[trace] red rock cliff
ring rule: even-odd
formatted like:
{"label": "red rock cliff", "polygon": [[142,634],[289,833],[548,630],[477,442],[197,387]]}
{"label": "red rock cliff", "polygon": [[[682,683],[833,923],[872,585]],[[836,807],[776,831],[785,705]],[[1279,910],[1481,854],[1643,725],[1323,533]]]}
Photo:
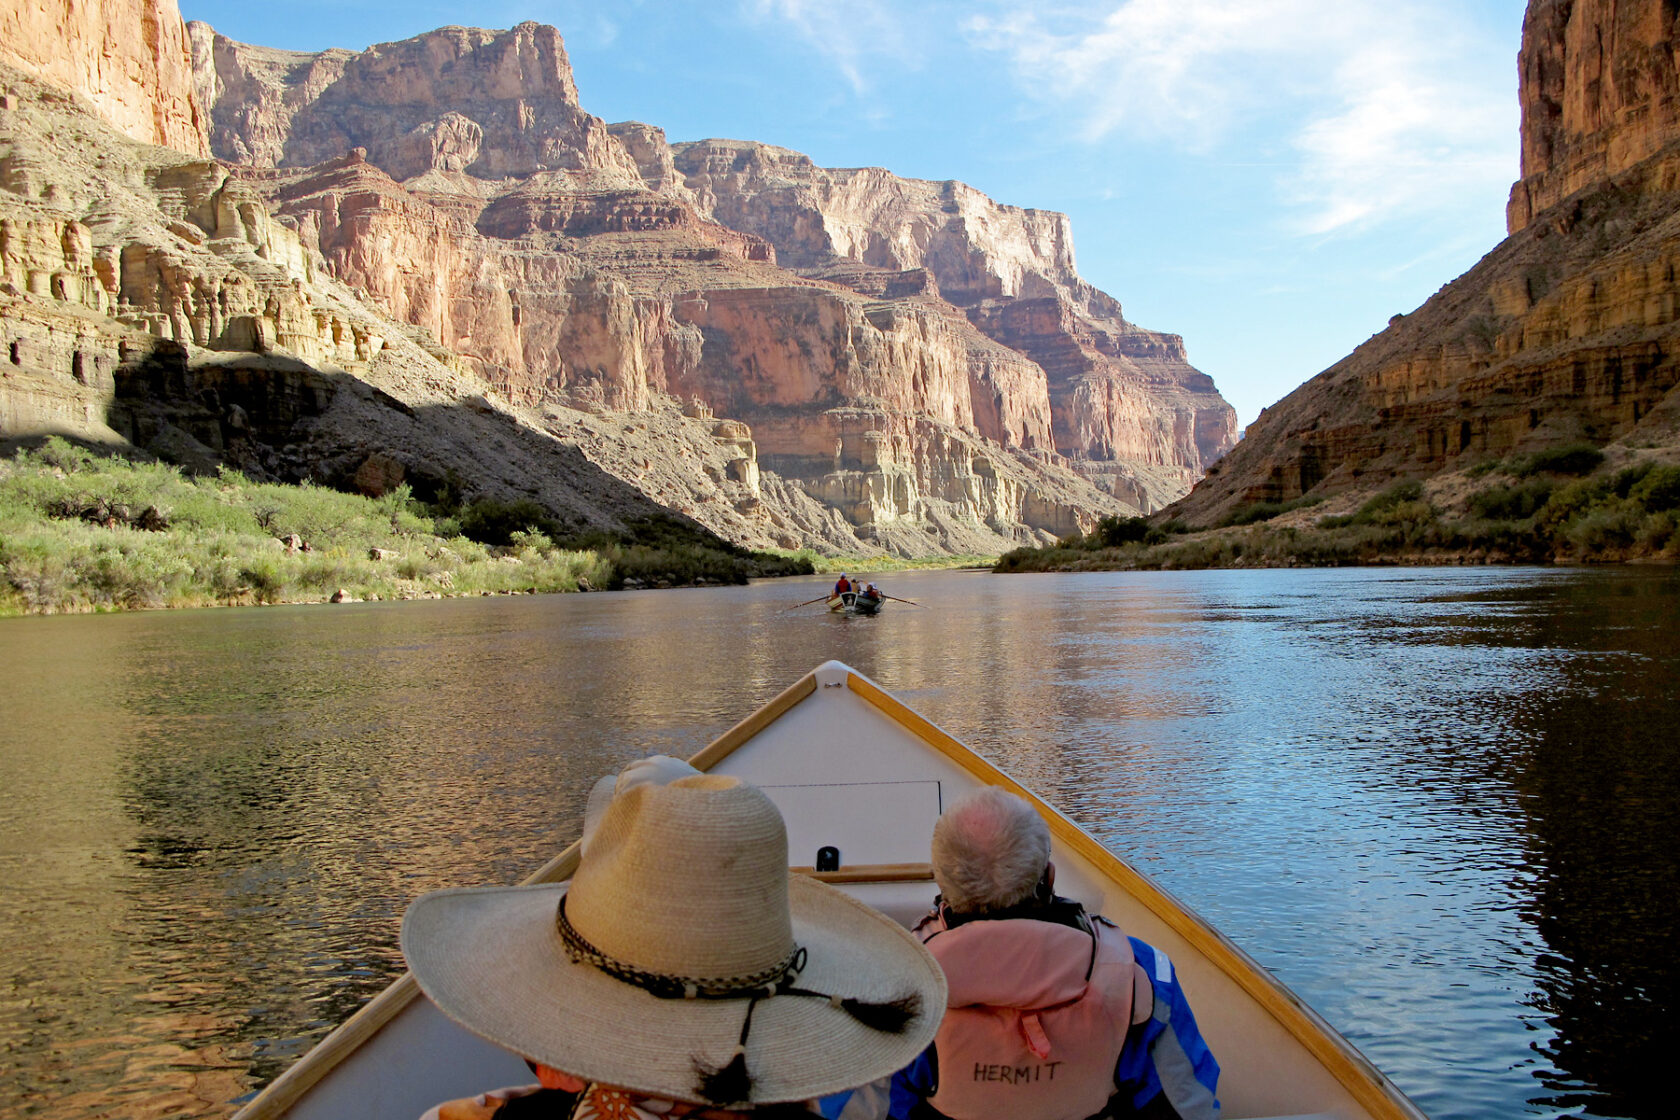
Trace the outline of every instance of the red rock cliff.
{"label": "red rock cliff", "polygon": [[1603,182],[1648,158],[1680,136],[1680,73],[1676,67],[1675,27],[1680,7],[1666,0],[1533,0],[1526,13],[1520,57],[1521,147],[1522,177],[1513,188],[1507,214],[1508,230],[1514,233],[1530,224],[1534,216],[1576,191]]}
{"label": "red rock cliff", "polygon": [[193,24],[196,83],[210,109],[212,142],[336,276],[400,319],[423,327],[508,398],[526,405],[637,413],[672,395],[751,426],[763,464],[838,511],[867,538],[908,548],[907,527],[974,521],[994,532],[1060,533],[1103,511],[1164,505],[1231,443],[1235,416],[1204,376],[1187,365],[1180,340],[1125,323],[1118,303],[1078,279],[1066,216],[1000,205],[962,184],[904,180],[878,169],[828,171],[789,151],[721,140],[672,147],[657,128],[633,122],[609,127],[582,110],[559,34],[532,23],[501,32],[452,27],[361,52],[286,53],[237,43]]}
{"label": "red rock cliff", "polygon": [[1672,445],[1680,372],[1680,106],[1676,102],[1677,7],[1671,0],[1532,0],[1525,20],[1519,94],[1523,108],[1523,179],[1513,188],[1509,237],[1461,278],[1262,414],[1233,452],[1177,508],[1191,522],[1204,524],[1245,503],[1372,489],[1394,479],[1468,468],[1489,459],[1579,440]]}
{"label": "red rock cliff", "polygon": [[176,0],[98,0],[73,5],[47,0],[10,0],[0,7],[0,59],[29,74],[86,96],[105,120],[133,139],[203,156],[209,152],[204,125],[193,96],[191,55]]}

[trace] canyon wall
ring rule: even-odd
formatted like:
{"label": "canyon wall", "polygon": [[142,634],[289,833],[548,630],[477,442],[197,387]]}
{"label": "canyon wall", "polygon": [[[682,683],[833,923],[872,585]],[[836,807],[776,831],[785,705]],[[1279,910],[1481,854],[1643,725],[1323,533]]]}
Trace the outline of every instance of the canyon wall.
{"label": "canyon wall", "polygon": [[1169,492],[1182,489],[1235,442],[1235,417],[1207,377],[1189,365],[1181,338],[1139,328],[1125,320],[1118,302],[1084,282],[1076,272],[1071,228],[1065,214],[1002,205],[962,183],[902,179],[880,168],[824,169],[799,153],[752,142],[709,140],[673,146],[673,164],[703,211],[734,228],[755,233],[774,245],[780,263],[808,275],[879,293],[910,287],[956,306],[988,337],[1044,369],[1053,427],[1046,443],[1090,478],[1103,479],[1134,503],[1153,486]]}
{"label": "canyon wall", "polygon": [[1208,524],[1247,503],[1374,489],[1392,480],[1465,469],[1507,455],[1583,440],[1601,445],[1620,440],[1649,447],[1675,446],[1680,356],[1680,135],[1677,131],[1673,56],[1680,47],[1672,3],[1531,0],[1519,66],[1523,124],[1523,180],[1514,187],[1510,236],[1463,276],[1261,415],[1238,446],[1174,511],[1194,524]]}
{"label": "canyon wall", "polygon": [[[152,0],[100,0],[94,5],[44,4],[11,17],[39,59],[110,59],[112,29],[153,22],[131,38],[151,52],[153,134],[184,154],[147,154],[112,143],[40,81],[76,87],[107,120],[133,133],[130,95],[13,57],[0,132],[0,322],[11,336],[13,359],[0,384],[0,438],[55,426],[90,439],[124,438],[200,465],[220,456],[262,476],[352,480],[370,457],[424,485],[462,467],[384,439],[352,439],[323,419],[332,409],[274,404],[284,422],[254,417],[257,370],[277,379],[274,401],[300,399],[294,361],[336,386],[341,373],[408,409],[470,425],[494,415],[572,449],[621,484],[740,543],[848,551],[986,552],[1074,533],[1104,514],[1159,508],[1232,443],[1235,416],[1175,338],[1126,323],[1118,303],[1078,278],[1066,216],[1000,205],[961,183],[904,180],[879,169],[823,170],[798,153],[729,140],[672,145],[658,128],[632,121],[610,126],[583,110],[559,32],[531,22],[502,32],[453,27],[362,51],[286,52],[234,42]],[[314,467],[295,443],[302,431],[340,433],[347,445],[331,452],[313,435]],[[219,408],[263,439],[240,444]]]}
{"label": "canyon wall", "polygon": [[1630,3],[1607,0],[1533,0],[1526,11],[1520,60],[1521,177],[1512,189],[1506,223],[1511,234],[1523,229],[1540,213],[1577,191],[1607,181],[1653,155],[1680,136],[1680,74],[1676,62],[1675,27],[1680,8],[1663,0]]}
{"label": "canyon wall", "polygon": [[57,0],[14,0],[0,7],[0,62],[86,97],[105,120],[132,139],[200,155],[210,153],[205,128],[193,90],[193,73],[187,38],[175,0],[110,0],[88,3],[64,3]]}
{"label": "canyon wall", "polygon": [[[963,184],[901,180],[884,171],[826,172],[798,153],[730,141],[671,146],[659,129],[635,122],[606,126],[581,111],[554,30],[529,23],[500,34],[450,28],[359,54],[292,55],[238,44],[193,25],[200,88],[216,91],[211,117],[218,153],[240,162],[335,271],[398,317],[424,326],[508,396],[526,403],[636,410],[664,392],[752,425],[771,466],[819,493],[834,493],[840,430],[876,414],[875,436],[889,443],[932,422],[993,443],[1048,479],[1057,505],[1094,491],[1135,508],[1155,508],[1174,497],[1232,441],[1235,414],[1186,362],[1179,341],[1125,324],[1117,303],[1077,278],[1065,216],[1001,206]],[[860,528],[922,518],[924,499],[955,464],[918,454],[914,487],[876,483],[889,496]],[[1002,312],[1023,300],[1052,301],[1049,333],[1034,333]],[[459,86],[459,71],[503,74],[503,82]],[[544,133],[537,146],[520,129]]]}

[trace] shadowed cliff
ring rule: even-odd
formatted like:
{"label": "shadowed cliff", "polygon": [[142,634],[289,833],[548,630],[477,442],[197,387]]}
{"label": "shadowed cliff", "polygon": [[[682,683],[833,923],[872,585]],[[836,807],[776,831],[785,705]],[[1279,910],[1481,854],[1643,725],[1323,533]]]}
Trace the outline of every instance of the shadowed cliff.
{"label": "shadowed cliff", "polygon": [[1680,361],[1680,290],[1675,271],[1680,253],[1680,127],[1674,6],[1656,0],[1628,5],[1602,0],[1531,0],[1525,21],[1520,66],[1523,177],[1512,190],[1508,239],[1420,307],[1261,414],[1240,443],[1170,514],[1196,526],[1216,524],[1261,504],[1376,492],[1400,479],[1436,478],[1578,442],[1611,448],[1610,467],[1648,456],[1671,462],[1680,445]]}

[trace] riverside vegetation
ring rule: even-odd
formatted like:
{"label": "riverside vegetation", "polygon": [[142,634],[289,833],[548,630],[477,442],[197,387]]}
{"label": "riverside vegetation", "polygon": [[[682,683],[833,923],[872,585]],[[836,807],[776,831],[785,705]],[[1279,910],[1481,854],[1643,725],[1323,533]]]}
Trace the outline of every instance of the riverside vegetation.
{"label": "riverside vegetation", "polygon": [[0,462],[0,614],[360,599],[395,599],[741,582],[752,576],[810,573],[810,559],[749,552],[669,518],[643,518],[617,537],[602,533],[563,539],[558,523],[538,503],[494,501],[419,503],[404,486],[375,499],[314,486],[256,483],[233,470],[195,478],[170,465],[102,457],[57,438]]}
{"label": "riverside vegetation", "polygon": [[1579,444],[1479,464],[1465,471],[1421,481],[1400,480],[1345,513],[1321,515],[1324,499],[1311,496],[1284,503],[1253,503],[1237,510],[1216,527],[1198,530],[1172,519],[1105,517],[1087,534],[1071,536],[1043,549],[1018,549],[1000,557],[996,572],[1360,565],[1420,563],[1531,563],[1680,562],[1680,465],[1652,458],[1611,463],[1592,445]]}

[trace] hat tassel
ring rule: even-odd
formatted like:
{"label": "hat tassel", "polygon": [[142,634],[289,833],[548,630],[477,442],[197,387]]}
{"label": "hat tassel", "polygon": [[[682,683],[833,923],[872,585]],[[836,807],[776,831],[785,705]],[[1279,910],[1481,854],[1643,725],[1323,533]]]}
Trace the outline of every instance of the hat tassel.
{"label": "hat tassel", "polygon": [[902,1033],[910,1022],[921,1014],[921,1002],[919,994],[913,993],[883,1002],[870,1002],[848,997],[840,1000],[840,1007],[860,1023],[875,1030],[892,1034]]}
{"label": "hat tassel", "polygon": [[[922,1003],[919,993],[913,992],[889,1000],[876,1002],[849,997],[840,997],[788,986],[770,989],[774,994],[821,998],[845,1012],[862,1025],[886,1033],[901,1033],[922,1013]],[[746,1065],[746,1043],[759,996],[750,1000],[738,1043],[729,1061],[721,1067],[713,1067],[698,1058],[693,1059],[700,1095],[712,1104],[723,1105],[749,1100],[754,1080]]]}
{"label": "hat tassel", "polygon": [[747,1101],[750,1097],[754,1079],[746,1067],[746,1042],[759,997],[755,996],[750,1000],[738,1043],[729,1062],[721,1067],[712,1067],[697,1057],[693,1059],[700,1095],[712,1104],[723,1105]]}

